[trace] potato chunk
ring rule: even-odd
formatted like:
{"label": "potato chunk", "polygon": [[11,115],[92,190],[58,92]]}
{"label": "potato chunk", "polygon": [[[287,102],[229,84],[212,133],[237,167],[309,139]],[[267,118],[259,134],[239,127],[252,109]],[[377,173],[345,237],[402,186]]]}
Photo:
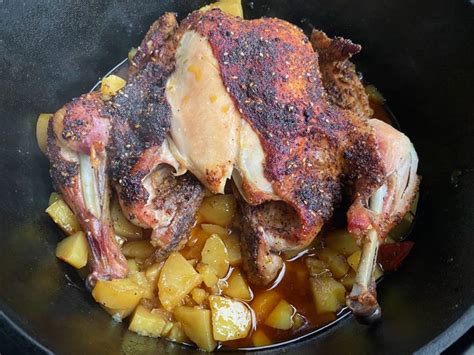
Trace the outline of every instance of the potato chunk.
{"label": "potato chunk", "polygon": [[196,272],[194,268],[188,263],[186,259],[177,252],[173,252],[167,259],[161,270],[158,282],[158,293],[160,302],[166,310],[170,311],[181,302],[181,301],[193,288],[198,286],[202,281],[202,276]]}
{"label": "potato chunk", "polygon": [[219,8],[220,9],[224,12],[230,15],[243,18],[243,11],[241,3],[241,0],[220,0],[216,2],[209,5],[207,5],[199,9],[201,12],[208,11],[215,8]]}
{"label": "potato chunk", "polygon": [[332,274],[335,278],[339,278],[345,275],[349,270],[349,266],[344,256],[333,251],[331,249],[325,248],[318,253],[318,258],[323,261],[327,264]]}
{"label": "potato chunk", "polygon": [[111,203],[110,209],[110,213],[113,223],[116,234],[128,240],[138,240],[142,239],[143,232],[141,228],[135,225],[128,221],[128,220],[123,214],[120,207],[119,203],[117,199],[113,199]]}
{"label": "potato chunk", "polygon": [[217,344],[212,335],[211,312],[210,310],[184,306],[177,306],[174,311],[175,318],[182,324],[185,334],[200,348],[210,352],[216,348]]}
{"label": "potato chunk", "polygon": [[189,339],[185,333],[183,328],[181,324],[178,322],[173,322],[171,328],[166,335],[169,340],[180,343],[184,343],[189,341]]}
{"label": "potato chunk", "polygon": [[224,288],[223,293],[228,296],[233,298],[240,299],[246,301],[251,300],[252,297],[250,289],[241,272],[236,268],[232,273],[232,274],[227,281],[228,287]]}
{"label": "potato chunk", "polygon": [[61,194],[60,194],[56,192],[52,192],[50,195],[48,202],[48,206],[52,205],[55,202],[62,198]]}
{"label": "potato chunk", "polygon": [[60,259],[68,263],[74,267],[78,269],[82,268],[87,264],[88,256],[88,244],[84,232],[78,232],[68,237],[67,237],[58,243],[56,250],[56,256]]}
{"label": "potato chunk", "polygon": [[255,314],[257,322],[259,323],[264,321],[279,302],[283,298],[278,292],[274,290],[269,290],[271,291],[266,291],[257,295],[254,299],[251,304],[251,308],[252,308]]}
{"label": "potato chunk", "polygon": [[328,277],[332,276],[328,266],[324,261],[317,259],[314,257],[310,257],[306,258],[305,262],[308,268],[310,276],[318,276],[316,277],[328,276]]}
{"label": "potato chunk", "polygon": [[202,277],[203,281],[207,287],[211,288],[212,287],[216,285],[219,280],[219,279],[215,273],[214,269],[212,269],[209,265],[205,264],[198,264],[196,268],[196,269]]}
{"label": "potato chunk", "polygon": [[48,129],[49,121],[53,115],[54,114],[47,113],[43,113],[38,116],[36,128],[36,133],[37,143],[40,149],[43,153],[46,153],[47,145],[47,133]]}
{"label": "potato chunk", "polygon": [[234,340],[246,337],[250,330],[252,321],[250,310],[241,302],[218,296],[210,296],[209,300],[212,316],[213,335],[215,340],[222,341]]}
{"label": "potato chunk", "polygon": [[161,336],[168,322],[160,313],[147,310],[144,306],[138,305],[133,315],[128,329],[142,336],[157,337]]}
{"label": "potato chunk", "polygon": [[331,312],[338,312],[345,303],[345,297],[346,291],[343,285],[339,282],[329,277],[314,277],[310,279],[311,290],[313,294],[313,298],[316,308],[317,313],[319,314]]}
{"label": "potato chunk", "polygon": [[356,251],[360,249],[355,240],[354,236],[349,233],[346,229],[341,229],[330,232],[327,236],[325,240],[326,246],[330,249],[347,257]]}
{"label": "potato chunk", "polygon": [[271,340],[268,337],[263,331],[259,329],[252,334],[252,342],[255,347],[265,346],[268,345],[272,344]]}
{"label": "potato chunk", "polygon": [[102,94],[106,99],[112,96],[113,96],[121,89],[125,86],[126,82],[124,79],[118,76],[114,75],[110,75],[102,79],[100,89]]}
{"label": "potato chunk", "polygon": [[236,212],[236,203],[235,199],[233,195],[217,195],[209,197],[205,197],[199,209],[199,214],[202,219],[202,222],[205,222],[219,225],[223,227],[227,227],[230,223]]}
{"label": "potato chunk", "polygon": [[49,206],[46,210],[46,212],[61,229],[66,233],[70,235],[75,233],[81,230],[79,222],[76,217],[72,211],[63,199],[59,199]]}
{"label": "potato chunk", "polygon": [[214,270],[217,276],[221,278],[225,276],[229,268],[229,258],[226,246],[219,236],[216,234],[212,234],[207,240],[205,244],[201,253],[201,262],[207,265]]}
{"label": "potato chunk", "polygon": [[241,264],[242,260],[241,250],[240,245],[239,236],[236,234],[231,234],[229,235],[222,235],[220,236],[225,245],[227,249],[230,265],[235,266]]}
{"label": "potato chunk", "polygon": [[145,259],[152,255],[155,249],[151,244],[149,240],[142,240],[140,241],[133,241],[125,243],[122,248],[122,251],[125,256],[129,258],[136,258]]}
{"label": "potato chunk", "polygon": [[139,285],[130,279],[126,278],[124,279],[119,279],[108,281],[102,280],[98,280],[92,292],[93,298],[99,303],[110,309],[119,310],[127,310],[134,309],[137,305],[142,297],[142,291]]}
{"label": "potato chunk", "polygon": [[351,254],[347,259],[347,261],[351,268],[355,271],[357,271],[361,255],[361,250],[359,250]]}
{"label": "potato chunk", "polygon": [[285,300],[281,300],[268,316],[265,322],[265,324],[273,328],[283,330],[287,330],[293,327],[293,316],[295,313],[295,309]]}
{"label": "potato chunk", "polygon": [[191,296],[194,301],[198,304],[203,304],[208,298],[208,294],[204,289],[200,288],[194,288],[191,292]]}
{"label": "potato chunk", "polygon": [[228,235],[228,233],[227,229],[221,226],[214,224],[202,224],[200,225],[203,231],[209,235],[209,236],[213,234],[217,234],[221,237],[227,235]]}

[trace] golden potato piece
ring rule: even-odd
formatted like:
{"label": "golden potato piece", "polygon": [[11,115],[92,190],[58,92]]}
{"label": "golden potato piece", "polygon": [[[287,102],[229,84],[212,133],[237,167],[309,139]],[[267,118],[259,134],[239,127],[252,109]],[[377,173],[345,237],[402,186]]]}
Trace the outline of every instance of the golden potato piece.
{"label": "golden potato piece", "polygon": [[269,290],[271,291],[266,291],[258,294],[251,303],[251,307],[254,311],[256,318],[258,324],[266,320],[271,311],[272,311],[282,298],[282,296],[275,290]]}
{"label": "golden potato piece", "polygon": [[264,332],[263,330],[257,329],[252,335],[252,342],[255,347],[257,347],[264,346],[272,344],[271,340],[268,337]]}
{"label": "golden potato piece", "polygon": [[168,258],[162,268],[158,281],[158,293],[160,302],[166,310],[170,311],[181,302],[182,299],[194,288],[200,285],[203,280],[201,275],[197,273],[194,269],[180,253],[174,251]]}
{"label": "golden potato piece", "polygon": [[36,127],[36,134],[37,142],[38,146],[43,153],[46,153],[47,147],[47,133],[48,129],[49,121],[53,115],[54,114],[46,113],[41,113],[38,117]]}
{"label": "golden potato piece", "polygon": [[217,234],[221,237],[229,234],[227,229],[219,225],[213,224],[201,224],[200,226],[204,232],[208,234],[209,236],[213,234]]}
{"label": "golden potato piece", "polygon": [[241,302],[218,296],[209,296],[209,300],[212,317],[213,335],[215,340],[221,341],[225,341],[245,338],[251,329],[252,319],[250,310]]}
{"label": "golden potato piece", "polygon": [[61,229],[66,233],[70,235],[75,233],[81,230],[79,222],[76,217],[72,211],[63,199],[59,199],[49,206],[46,210],[46,212]]}
{"label": "golden potato piece", "polygon": [[183,327],[182,326],[179,322],[173,322],[171,328],[166,335],[169,340],[180,343],[185,343],[189,341],[189,339],[184,331]]}
{"label": "golden potato piece", "polygon": [[144,306],[138,305],[133,315],[128,329],[138,334],[143,336],[156,337],[160,337],[163,333],[166,326],[168,322],[160,313],[147,310]]}
{"label": "golden potato piece", "polygon": [[159,275],[164,264],[164,262],[159,262],[161,263],[156,263],[148,267],[145,271],[145,275],[149,282],[156,285],[157,284]]}
{"label": "golden potato piece", "polygon": [[110,214],[116,234],[128,240],[138,240],[142,239],[143,229],[131,223],[123,214],[117,199],[112,199],[110,209]]}
{"label": "golden potato piece", "polygon": [[231,234],[229,235],[220,235],[221,240],[223,241],[227,249],[230,265],[235,266],[241,264],[242,260],[241,250],[240,245],[239,236],[236,234]]}
{"label": "golden potato piece", "polygon": [[140,241],[135,241],[127,242],[123,245],[122,250],[123,254],[128,258],[134,258],[145,259],[152,255],[155,249],[152,245],[149,240],[142,240]]}
{"label": "golden potato piece", "polygon": [[119,279],[108,281],[102,280],[98,280],[92,292],[93,298],[99,303],[108,308],[116,310],[133,310],[137,305],[142,297],[142,291],[139,285],[138,285],[133,281],[127,278],[123,279]]}
{"label": "golden potato piece", "polygon": [[227,227],[231,222],[236,212],[236,203],[234,195],[217,195],[209,197],[205,197],[199,209],[198,213],[202,219],[201,222],[207,222],[207,223],[219,225],[223,227]]}
{"label": "golden potato piece", "polygon": [[265,325],[269,326],[276,329],[285,330],[292,328],[293,324],[293,316],[295,313],[295,309],[285,300],[281,300],[274,309],[270,313],[265,321]]}
{"label": "golden potato piece", "polygon": [[107,98],[113,96],[121,89],[125,86],[126,82],[124,79],[118,76],[112,74],[102,79],[100,88],[102,95],[106,97]]}
{"label": "golden potato piece", "polygon": [[223,293],[228,296],[234,298],[242,300],[247,301],[251,300],[252,296],[250,289],[247,283],[239,269],[234,269],[231,275],[227,281],[228,286],[223,289]]}
{"label": "golden potato piece", "polygon": [[212,234],[207,240],[202,250],[201,255],[201,262],[207,265],[214,270],[216,275],[221,278],[225,276],[229,268],[229,258],[226,246],[219,236],[216,234]]}
{"label": "golden potato piece", "polygon": [[191,292],[191,296],[194,301],[198,304],[202,304],[207,300],[209,295],[208,294],[204,289],[200,288],[194,288]]}
{"label": "golden potato piece", "polygon": [[209,5],[207,5],[199,9],[201,12],[208,11],[215,8],[219,8],[220,9],[224,12],[230,15],[243,18],[243,11],[241,3],[241,0],[221,0],[216,2]]}
{"label": "golden potato piece", "polygon": [[347,257],[355,252],[360,249],[355,240],[354,236],[349,233],[346,229],[341,229],[330,232],[325,239],[325,243],[327,247],[337,253],[339,253]]}
{"label": "golden potato piece", "polygon": [[357,271],[357,270],[361,255],[361,250],[359,250],[351,254],[347,259],[347,261],[351,268],[355,271]]}
{"label": "golden potato piece", "polygon": [[216,285],[219,280],[219,279],[216,274],[214,269],[212,269],[209,265],[205,264],[198,264],[196,269],[202,277],[203,281],[207,287],[211,288],[212,287]]}
{"label": "golden potato piece", "polygon": [[324,276],[328,276],[328,277],[332,276],[328,266],[325,262],[314,257],[309,257],[305,259],[306,266],[308,267],[308,268],[310,276],[315,276],[319,277]]}
{"label": "golden potato piece", "polygon": [[345,275],[349,270],[349,265],[346,260],[344,256],[333,251],[331,249],[325,248],[318,253],[318,258],[323,261],[327,264],[332,274],[335,278],[339,278]]}
{"label": "golden potato piece", "polygon": [[56,250],[56,256],[60,259],[66,262],[76,268],[79,269],[83,267],[87,264],[88,256],[88,244],[84,232],[76,232],[76,233],[64,239],[58,243]]}
{"label": "golden potato piece", "polygon": [[181,324],[187,337],[192,341],[200,348],[207,351],[212,351],[216,348],[217,344],[212,335],[211,312],[210,310],[192,307],[183,306],[179,306],[174,309],[174,314],[176,318]]}
{"label": "golden potato piece", "polygon": [[331,312],[336,312],[340,310],[345,304],[345,299],[346,291],[343,285],[339,282],[329,277],[314,277],[310,279],[310,284],[317,313],[319,314]]}
{"label": "golden potato piece", "polygon": [[48,206],[52,205],[55,202],[62,198],[61,194],[60,194],[56,192],[52,192],[50,195],[48,202]]}
{"label": "golden potato piece", "polygon": [[102,305],[102,307],[106,312],[110,314],[115,321],[120,322],[126,318],[132,313],[134,309],[133,308],[129,309],[125,309],[119,310],[121,309],[116,309],[108,308]]}

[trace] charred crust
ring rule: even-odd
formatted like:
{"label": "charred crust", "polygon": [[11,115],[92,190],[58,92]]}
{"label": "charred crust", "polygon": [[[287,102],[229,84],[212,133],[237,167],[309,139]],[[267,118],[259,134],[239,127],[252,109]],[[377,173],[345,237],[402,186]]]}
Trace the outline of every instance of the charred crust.
{"label": "charred crust", "polygon": [[58,190],[63,187],[72,187],[75,182],[74,178],[78,175],[79,171],[79,166],[77,162],[68,161],[63,158],[60,153],[60,149],[56,143],[56,138],[53,127],[53,120],[50,120],[48,127],[48,136],[47,140],[48,142],[47,155],[51,163],[50,168],[50,174],[52,178],[53,184],[56,190]]}

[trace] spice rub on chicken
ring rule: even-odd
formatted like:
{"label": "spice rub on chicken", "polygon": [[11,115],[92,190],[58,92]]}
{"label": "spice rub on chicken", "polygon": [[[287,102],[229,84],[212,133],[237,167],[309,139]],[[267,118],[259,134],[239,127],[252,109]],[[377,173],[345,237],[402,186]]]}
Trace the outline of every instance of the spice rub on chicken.
{"label": "spice rub on chicken", "polygon": [[[285,243],[279,243],[282,237],[271,228],[266,230],[264,225],[256,225],[255,242],[267,249],[267,254],[287,250],[304,248],[312,241],[341,199],[343,184],[350,182],[357,185],[358,194],[368,197],[383,181],[384,172],[372,128],[353,114],[329,103],[318,68],[318,57],[307,38],[300,29],[282,20],[265,18],[251,21],[230,17],[217,10],[191,14],[179,27],[187,29],[182,37],[176,53],[176,68],[168,83],[166,94],[173,112],[171,136],[177,148],[180,162],[195,175],[213,192],[221,192],[226,180],[232,176],[246,203],[254,205],[269,201],[281,200],[294,209],[299,221],[298,226],[285,234]],[[258,263],[259,258],[254,253],[246,258],[247,270],[268,270],[251,264]],[[273,267],[270,275],[260,275],[261,283],[266,283],[276,275]],[[196,94],[204,108],[191,110],[197,103]],[[199,143],[210,140],[213,132],[212,141],[216,148]],[[271,202],[267,202],[268,210],[275,211]]]}

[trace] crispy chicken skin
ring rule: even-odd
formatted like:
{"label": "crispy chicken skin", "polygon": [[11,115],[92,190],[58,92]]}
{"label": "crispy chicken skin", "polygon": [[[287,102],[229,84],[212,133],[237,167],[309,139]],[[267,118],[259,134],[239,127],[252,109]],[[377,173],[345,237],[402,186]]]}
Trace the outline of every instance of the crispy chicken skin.
{"label": "crispy chicken skin", "polygon": [[[259,139],[264,158],[261,164],[264,176],[271,186],[273,196],[253,190],[248,194],[243,184],[239,189],[246,199],[240,202],[247,225],[244,229],[243,242],[244,258],[247,270],[255,274],[251,277],[255,283],[268,283],[275,275],[282,263],[277,255],[280,251],[304,248],[313,240],[341,200],[343,184],[353,184],[360,198],[368,198],[384,181],[384,168],[377,149],[375,136],[372,127],[353,113],[330,103],[324,88],[318,66],[318,56],[301,30],[287,22],[277,19],[244,20],[228,16],[216,9],[205,13],[193,13],[182,22],[179,30],[189,33],[198,33],[209,44],[216,62],[225,91],[232,99],[241,119]],[[287,231],[282,225],[278,229],[270,220],[284,204],[286,210],[296,217]],[[204,116],[197,115],[192,118],[194,127],[209,124]],[[271,258],[278,268],[268,268],[261,263]],[[200,178],[212,191],[213,181]],[[247,205],[263,204],[255,209]],[[278,199],[283,202],[265,202]]]}
{"label": "crispy chicken skin", "polygon": [[[112,140],[110,148],[112,180],[117,191],[122,209],[129,220],[141,227],[153,229],[151,240],[154,245],[161,247],[154,257],[155,260],[164,257],[185,241],[190,227],[193,223],[197,209],[203,197],[203,188],[193,176],[175,176],[171,173],[179,170],[179,164],[171,153],[167,137],[170,127],[171,112],[164,93],[165,82],[174,68],[174,55],[176,48],[176,36],[177,22],[174,14],[168,13],[157,20],[151,27],[133,59],[129,71],[129,80],[125,87],[110,102],[109,112],[113,117]],[[184,208],[186,199],[189,204]]]}
{"label": "crispy chicken skin", "polygon": [[327,93],[328,100],[332,103],[344,109],[350,110],[364,119],[372,116],[373,112],[370,107],[368,97],[357,73],[354,64],[349,61],[352,56],[360,52],[361,46],[353,43],[352,41],[341,37],[330,38],[323,32],[319,30],[313,30],[310,39],[311,43],[319,58],[319,66],[323,85]]}
{"label": "crispy chicken skin", "polygon": [[98,279],[122,278],[127,275],[127,263],[116,242],[114,230],[109,215],[109,201],[110,191],[106,169],[107,156],[105,148],[108,142],[110,127],[110,118],[105,110],[105,106],[98,93],[91,93],[82,96],[72,101],[56,112],[49,125],[47,155],[51,163],[51,173],[53,184],[57,191],[61,192],[64,199],[78,218],[87,238],[90,249],[89,265],[91,273],[88,280],[91,286]]}

